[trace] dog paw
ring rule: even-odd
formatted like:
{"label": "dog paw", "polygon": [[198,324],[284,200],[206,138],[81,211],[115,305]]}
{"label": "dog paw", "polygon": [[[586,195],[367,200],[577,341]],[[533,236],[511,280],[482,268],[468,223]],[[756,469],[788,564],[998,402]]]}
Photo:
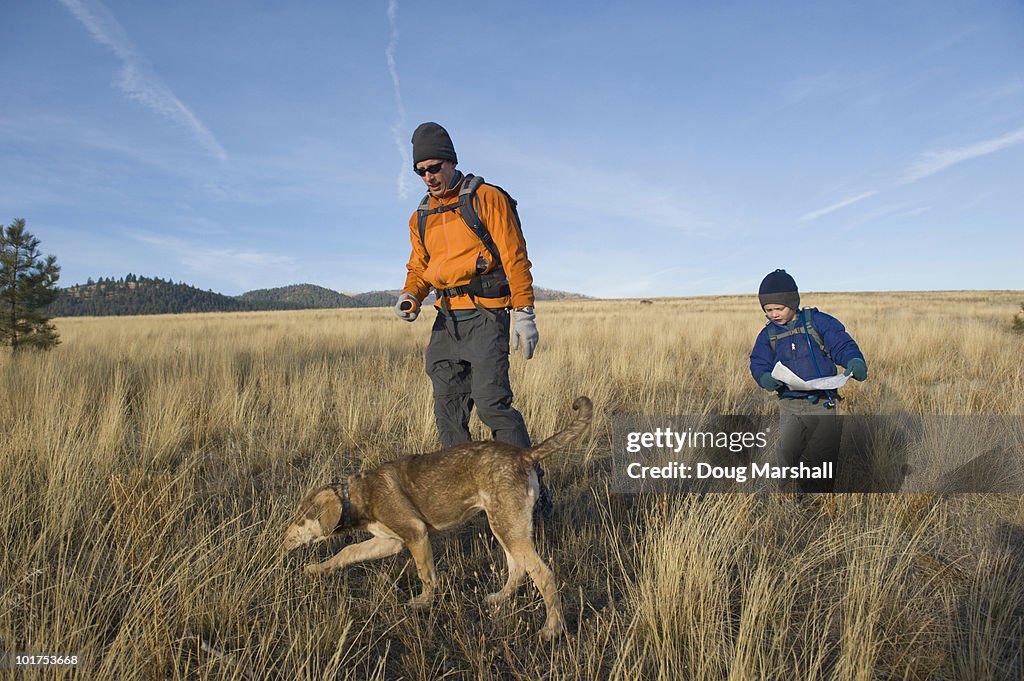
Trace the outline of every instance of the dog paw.
{"label": "dog paw", "polygon": [[429,607],[432,601],[431,597],[421,594],[409,600],[408,605],[413,609],[424,609]]}
{"label": "dog paw", "polygon": [[501,591],[487,594],[483,599],[486,605],[496,609],[507,599],[505,595]]}
{"label": "dog paw", "polygon": [[308,575],[317,575],[322,574],[325,570],[320,564],[313,563],[309,564],[304,567],[304,572]]}
{"label": "dog paw", "polygon": [[548,621],[538,634],[542,641],[552,641],[560,636],[564,630],[564,626],[562,620],[557,620],[553,622]]}

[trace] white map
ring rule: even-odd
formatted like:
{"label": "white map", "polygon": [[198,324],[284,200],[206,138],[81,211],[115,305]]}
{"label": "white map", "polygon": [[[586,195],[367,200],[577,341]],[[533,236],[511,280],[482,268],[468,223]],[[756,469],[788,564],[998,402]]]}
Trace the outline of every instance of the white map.
{"label": "white map", "polygon": [[850,377],[844,374],[840,375],[809,380],[804,380],[778,361],[771,372],[772,377],[786,384],[789,388],[800,391],[823,390],[835,390],[846,384]]}

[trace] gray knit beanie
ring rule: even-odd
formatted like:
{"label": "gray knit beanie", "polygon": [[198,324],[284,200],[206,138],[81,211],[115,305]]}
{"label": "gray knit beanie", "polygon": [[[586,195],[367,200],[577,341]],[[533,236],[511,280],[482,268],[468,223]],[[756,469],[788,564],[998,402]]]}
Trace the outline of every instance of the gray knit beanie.
{"label": "gray knit beanie", "polygon": [[799,310],[800,298],[796,282],[784,269],[778,269],[765,276],[760,285],[759,292],[759,301],[762,308],[769,304],[781,304],[795,311]]}
{"label": "gray knit beanie", "polygon": [[449,160],[457,163],[458,161],[453,143],[447,131],[439,124],[432,122],[426,122],[418,126],[412,136],[414,166],[422,161],[435,159],[440,160]]}

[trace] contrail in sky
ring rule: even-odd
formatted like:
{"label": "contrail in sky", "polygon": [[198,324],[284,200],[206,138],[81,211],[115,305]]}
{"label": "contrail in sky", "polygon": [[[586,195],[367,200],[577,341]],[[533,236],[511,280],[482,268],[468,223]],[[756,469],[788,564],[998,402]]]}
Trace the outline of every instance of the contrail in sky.
{"label": "contrail in sky", "polygon": [[[903,175],[898,184],[909,184],[933,175],[958,164],[1001,151],[1010,146],[1024,142],[1024,128],[1020,128],[1001,136],[936,152],[924,153]],[[869,191],[801,216],[800,222],[808,222],[878,194],[878,190]]]}
{"label": "contrail in sky", "polygon": [[[897,185],[907,185],[933,175],[965,161],[995,153],[1004,149],[1024,142],[1024,127],[999,137],[956,148],[930,152],[921,155],[917,161],[905,172],[902,178],[898,180]],[[799,218],[801,222],[811,221],[879,193],[875,190],[844,199],[832,205],[806,214]]]}
{"label": "contrail in sky", "polygon": [[873,190],[844,199],[836,203],[821,209],[810,212],[800,217],[801,222],[811,221],[850,205],[873,196],[879,192]]}
{"label": "contrail in sky", "polygon": [[1005,148],[1024,142],[1024,127],[1000,137],[957,148],[926,153],[913,165],[902,180],[902,184],[909,184],[939,172],[959,163],[975,158],[997,152]]}
{"label": "contrail in sky", "polygon": [[404,143],[405,125],[405,111],[401,94],[400,83],[395,61],[395,50],[397,46],[399,34],[397,27],[397,21],[398,5],[397,0],[389,0],[387,9],[390,29],[390,37],[386,52],[386,58],[393,85],[394,93],[398,111],[398,117],[392,128],[392,134],[402,160],[402,166],[397,177],[397,187],[400,198],[406,199],[409,193],[408,176],[412,163],[408,145]]}
{"label": "contrail in sky", "polygon": [[227,153],[214,136],[192,112],[153,71],[147,59],[134,45],[123,28],[110,11],[100,0],[59,0],[81,22],[96,42],[109,48],[121,62],[121,70],[117,85],[129,98],[136,100],[160,115],[186,128],[207,151],[223,162],[227,159]]}

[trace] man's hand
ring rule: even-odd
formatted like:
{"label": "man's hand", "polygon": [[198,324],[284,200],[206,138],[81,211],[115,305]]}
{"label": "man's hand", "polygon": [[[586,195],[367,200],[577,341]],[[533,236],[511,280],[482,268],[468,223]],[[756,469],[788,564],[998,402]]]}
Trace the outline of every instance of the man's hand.
{"label": "man's hand", "polygon": [[514,325],[512,333],[511,345],[511,349],[515,350],[519,348],[521,341],[523,348],[523,354],[527,360],[531,358],[537,345],[539,337],[535,322],[536,313],[523,310],[513,310],[513,321]]}
{"label": "man's hand", "polygon": [[419,301],[412,294],[404,293],[399,298],[394,308],[394,312],[399,318],[409,322],[414,321],[418,316],[420,309]]}
{"label": "man's hand", "polygon": [[845,375],[850,376],[851,374],[853,378],[858,381],[863,381],[867,379],[868,371],[865,361],[859,358],[853,358],[847,365]]}
{"label": "man's hand", "polygon": [[773,377],[770,372],[764,372],[758,381],[763,389],[774,392],[785,385],[780,381]]}

